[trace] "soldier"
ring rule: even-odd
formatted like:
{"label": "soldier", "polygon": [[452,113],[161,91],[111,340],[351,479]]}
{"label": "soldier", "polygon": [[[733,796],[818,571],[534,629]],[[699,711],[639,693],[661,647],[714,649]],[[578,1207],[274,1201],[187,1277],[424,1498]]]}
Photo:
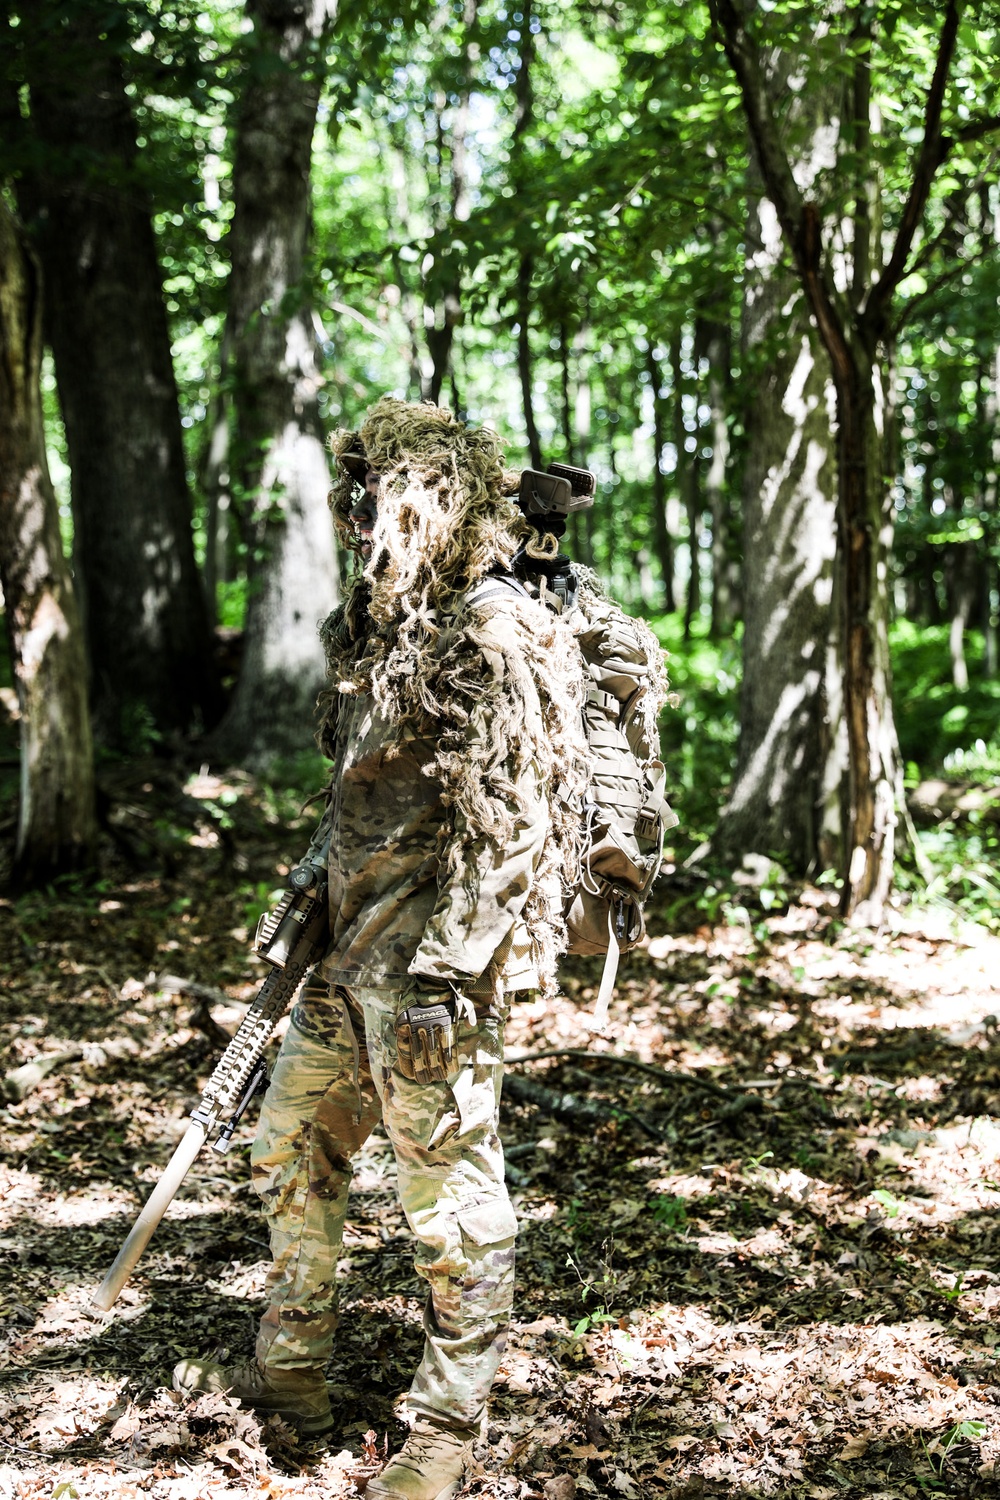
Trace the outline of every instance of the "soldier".
{"label": "soldier", "polygon": [[338,1320],[336,1276],[354,1155],[380,1118],[395,1152],[402,1207],[417,1242],[416,1268],[428,1284],[424,1354],[406,1399],[411,1432],[402,1450],[366,1489],[370,1500],[449,1500],[456,1492],[503,1351],[512,1305],[516,1219],[507,1195],[497,1121],[509,995],[524,988],[553,991],[556,956],[563,942],[562,897],[579,862],[577,800],[587,779],[577,650],[561,621],[504,577],[525,534],[495,433],[471,429],[443,409],[382,398],[356,434],[338,433],[332,443],[339,470],[330,498],[340,535],[362,564],[342,606],[322,627],[330,673],[319,743],[333,764],[320,840],[328,835],[331,936],[328,952],[294,1008],[265,1100],[253,1155],[253,1179],[268,1218],[273,1260],[254,1358],[234,1370],[191,1359],[174,1371],[179,1390],[228,1390],[260,1412],[277,1412],[312,1436],[333,1426],[324,1372]]}

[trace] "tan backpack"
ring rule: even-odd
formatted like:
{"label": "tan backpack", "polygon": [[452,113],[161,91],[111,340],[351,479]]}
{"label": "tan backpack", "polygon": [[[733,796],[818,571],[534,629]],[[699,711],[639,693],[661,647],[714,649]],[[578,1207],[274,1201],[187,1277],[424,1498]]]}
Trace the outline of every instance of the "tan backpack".
{"label": "tan backpack", "polygon": [[583,576],[572,615],[589,684],[583,710],[585,730],[592,756],[590,784],[584,802],[585,839],[579,884],[570,897],[566,915],[570,954],[607,954],[593,1019],[595,1027],[604,1028],[621,954],[636,946],[645,934],[644,905],[661,866],[664,834],[679,821],[663,796],[665,770],[659,758],[658,718],[667,696],[662,651],[647,624],[629,616]]}

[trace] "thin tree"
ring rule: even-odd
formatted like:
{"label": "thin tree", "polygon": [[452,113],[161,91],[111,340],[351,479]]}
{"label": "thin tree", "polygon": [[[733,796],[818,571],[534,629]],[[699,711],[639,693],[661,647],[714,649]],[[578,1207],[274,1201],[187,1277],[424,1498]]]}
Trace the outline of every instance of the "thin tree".
{"label": "thin tree", "polygon": [[[898,751],[889,690],[887,557],[892,514],[881,446],[880,417],[885,398],[880,356],[900,317],[898,290],[913,264],[914,240],[924,220],[934,176],[955,142],[997,127],[995,118],[946,136],[941,123],[962,8],[957,0],[945,0],[931,80],[925,98],[922,138],[914,156],[910,183],[892,245],[883,258],[871,211],[870,182],[859,179],[851,220],[852,268],[846,288],[835,279],[836,248],[821,205],[798,185],[768,89],[759,40],[746,0],[710,0],[712,14],[738,84],[767,195],[771,199],[830,362],[836,401],[838,497],[837,512],[837,589],[841,618],[843,696],[849,754],[842,837],[843,913],[860,922],[879,923],[892,875],[896,799],[898,788]],[[854,36],[854,62],[859,81],[850,122],[852,166],[873,172],[868,137],[869,34]],[[857,12],[859,26],[868,26],[868,14]]]}
{"label": "thin tree", "polygon": [[335,6],[328,0],[247,0],[246,14],[251,27],[248,64],[237,115],[233,182],[234,216],[229,238],[231,261],[224,347],[231,352],[232,414],[231,479],[240,502],[250,560],[246,650],[233,701],[215,742],[218,753],[257,761],[302,747],[325,670],[316,625],[335,605],[338,595],[336,548],[326,497],[329,481],[317,400],[319,385],[307,268],[310,227],[310,170],[313,134],[325,70],[327,40]]}
{"label": "thin tree", "polygon": [[47,468],[39,381],[42,351],[40,270],[21,228],[0,195],[0,580],[20,715],[21,786],[14,863],[16,884],[42,885],[57,875],[89,864],[96,839],[93,761],[82,635],[69,569],[62,548],[57,507]]}

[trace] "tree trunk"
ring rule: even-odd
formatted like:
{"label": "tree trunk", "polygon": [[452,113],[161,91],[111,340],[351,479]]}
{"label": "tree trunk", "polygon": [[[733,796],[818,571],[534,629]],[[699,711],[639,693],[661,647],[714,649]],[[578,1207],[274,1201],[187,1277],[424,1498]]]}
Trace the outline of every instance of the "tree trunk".
{"label": "tree trunk", "polygon": [[669,613],[676,611],[673,540],[667,520],[667,501],[665,479],[662,467],[663,452],[666,440],[662,394],[662,374],[651,335],[646,359],[652,389],[652,412],[655,450],[652,476],[654,533],[655,547],[662,580],[664,612]]}
{"label": "tree trunk", "polygon": [[[570,461],[586,467],[590,459],[592,402],[589,375],[586,365],[586,330],[582,327],[573,339],[576,356],[576,388],[574,394],[572,424],[573,447],[576,457]],[[572,513],[568,529],[573,557],[592,569],[595,565],[594,545],[593,509],[589,508]]]}
{"label": "tree trunk", "polygon": [[997,600],[1000,596],[1000,570],[997,566],[995,549],[1000,542],[1000,347],[992,352],[987,381],[987,396],[984,405],[984,417],[987,425],[989,452],[983,495],[983,508],[987,526],[986,543],[987,557],[984,569],[982,606],[984,621],[984,675],[992,680],[1000,671],[1000,624],[997,617]]}
{"label": "tree trunk", "polygon": [[[462,19],[466,37],[462,55],[463,79],[453,117],[450,135],[450,183],[452,224],[462,224],[468,220],[470,211],[468,168],[468,135],[473,84],[473,67],[479,56],[479,45],[475,38],[479,0],[464,0]],[[460,274],[453,270],[446,280],[440,300],[440,323],[433,303],[429,298],[425,303],[425,337],[432,364],[428,399],[437,404],[450,369],[455,333],[463,317]],[[442,119],[448,96],[441,94],[436,99],[437,149],[439,172],[444,159],[445,134]],[[439,222],[435,228],[439,236],[446,225]]]}
{"label": "tree trunk", "polygon": [[738,862],[747,851],[777,856],[797,875],[812,872],[820,861],[820,836],[829,789],[826,777],[830,731],[826,686],[836,519],[835,451],[829,416],[829,363],[810,322],[805,300],[782,263],[782,233],[770,202],[758,195],[750,202],[742,332],[743,360],[748,380],[747,448],[743,497],[743,572],[744,628],[739,750],[734,782],[712,845]]}
{"label": "tree trunk", "polygon": [[874,350],[860,350],[853,379],[837,378],[838,462],[838,582],[842,599],[841,638],[844,643],[843,693],[848,745],[848,801],[846,873],[841,905],[843,913],[862,925],[879,925],[893,874],[895,805],[899,775],[898,745],[891,702],[888,635],[889,593],[886,585],[892,522],[890,498],[883,481],[879,423],[880,395]]}
{"label": "tree trunk", "polygon": [[[694,619],[701,609],[701,547],[702,507],[700,489],[700,468],[697,438],[693,452],[689,453],[686,446],[687,435],[683,408],[684,385],[681,338],[679,333],[671,342],[671,364],[673,384],[673,415],[675,459],[675,483],[680,504],[686,514],[688,527],[689,573],[684,615],[684,639],[689,640]],[[696,365],[698,357],[696,350],[694,357]]]}
{"label": "tree trunk", "polygon": [[518,318],[517,359],[525,424],[532,467],[539,471],[544,466],[540,440],[534,412],[532,382],[533,373],[529,329],[531,307],[532,257],[525,253],[520,259],[518,278]]}
{"label": "tree trunk", "polygon": [[[924,98],[922,134],[912,157],[910,179],[887,256],[883,259],[872,206],[878,189],[878,159],[870,149],[868,100],[873,11],[863,6],[846,12],[852,28],[851,103],[839,113],[847,149],[829,164],[833,177],[827,194],[855,204],[847,237],[842,223],[823,225],[816,200],[797,181],[767,86],[767,71],[756,18],[739,0],[710,0],[710,8],[738,82],[758,164],[830,361],[835,390],[838,431],[838,546],[835,576],[843,645],[843,694],[849,757],[843,824],[842,913],[860,923],[878,925],[893,872],[894,798],[900,793],[896,736],[889,691],[888,635],[888,562],[892,509],[883,464],[884,410],[879,351],[890,347],[900,322],[892,307],[910,265],[915,238],[923,223],[934,178],[955,142],[943,130],[943,111],[961,19],[961,0],[945,0],[931,73]],[[837,276],[838,242],[851,244],[850,280]],[[982,122],[984,134],[996,126],[989,116]]]}
{"label": "tree trunk", "polygon": [[24,218],[42,260],[46,286],[46,325],[55,360],[72,475],[76,577],[81,588],[95,722],[100,737],[133,750],[142,732],[191,728],[215,720],[220,706],[210,647],[208,616],[194,559],[189,495],[169,337],[147,193],[137,169],[136,130],[122,72],[120,26],[99,0],[40,0],[20,10],[36,154],[18,187]]}
{"label": "tree trunk", "polygon": [[214,743],[218,752],[260,763],[307,745],[315,698],[326,674],[316,626],[338,601],[338,573],[333,528],[326,501],[329,480],[317,403],[319,383],[306,277],[310,208],[310,156],[331,7],[323,0],[247,0],[247,15],[254,28],[254,47],[239,110],[234,166],[234,217],[230,237],[232,266],[228,293],[226,343],[233,350],[234,426],[231,475],[242,498],[255,561],[250,573],[245,658],[232,703]]}
{"label": "tree trunk", "polygon": [[41,358],[41,289],[39,272],[22,233],[0,196],[0,573],[14,676],[20,711],[21,788],[14,863],[14,882],[23,885],[43,885],[57,875],[89,864],[96,842],[93,763],[83,641],[69,569],[62,551],[58,513],[46,462],[39,378]]}
{"label": "tree trunk", "polygon": [[707,321],[703,328],[704,345],[708,369],[708,403],[710,415],[712,457],[705,476],[705,498],[712,525],[711,636],[716,639],[730,632],[734,617],[733,584],[730,555],[731,520],[726,498],[726,482],[730,447],[727,404],[730,381],[730,332],[725,325]]}

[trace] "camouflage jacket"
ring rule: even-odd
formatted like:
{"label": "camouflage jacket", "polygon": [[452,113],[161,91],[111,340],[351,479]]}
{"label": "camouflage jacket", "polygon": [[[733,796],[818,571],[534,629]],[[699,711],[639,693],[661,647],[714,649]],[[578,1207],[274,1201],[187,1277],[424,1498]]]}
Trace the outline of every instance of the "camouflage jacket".
{"label": "camouflage jacket", "polygon": [[[331,941],[321,971],[332,984],[389,985],[410,973],[451,979],[473,990],[489,987],[502,975],[507,990],[537,986],[529,935],[520,917],[547,834],[548,792],[537,776],[518,784],[527,808],[505,848],[481,838],[466,851],[466,869],[460,877],[448,872],[448,838],[462,838],[462,824],[451,829],[440,786],[422,771],[434,756],[434,721],[430,717],[418,732],[404,732],[401,742],[367,695],[344,700],[325,820],[331,828],[329,883]],[[500,610],[496,628],[509,629],[515,622]],[[488,723],[472,721],[469,734],[488,733]]]}

